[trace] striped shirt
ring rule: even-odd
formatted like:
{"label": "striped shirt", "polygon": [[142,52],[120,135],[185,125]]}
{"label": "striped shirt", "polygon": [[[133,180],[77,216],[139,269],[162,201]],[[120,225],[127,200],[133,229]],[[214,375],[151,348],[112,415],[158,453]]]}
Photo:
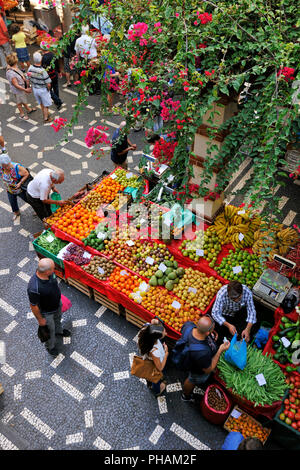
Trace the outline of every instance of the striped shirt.
{"label": "striped shirt", "polygon": [[27,72],[32,88],[47,88],[47,84],[52,82],[48,74],[45,69],[40,66],[32,65],[31,64]]}
{"label": "striped shirt", "polygon": [[252,292],[247,286],[243,285],[243,291],[242,296],[240,301],[236,302],[230,299],[228,295],[227,289],[227,285],[225,285],[218,291],[215,302],[212,309],[212,316],[217,323],[221,325],[227,320],[223,316],[234,317],[235,313],[245,306],[247,309],[247,322],[253,324],[257,322],[256,316],[256,312],[254,304]]}

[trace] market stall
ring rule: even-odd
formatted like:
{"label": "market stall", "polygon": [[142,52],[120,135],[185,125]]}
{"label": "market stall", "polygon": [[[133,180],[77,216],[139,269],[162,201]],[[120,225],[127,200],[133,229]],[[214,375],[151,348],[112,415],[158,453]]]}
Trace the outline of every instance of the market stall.
{"label": "market stall", "polygon": [[[149,201],[133,210],[136,191],[142,188],[145,194],[149,191],[145,179],[137,174],[119,168],[108,174],[104,174],[92,184],[82,188],[70,200],[70,205],[59,209],[47,220],[50,228],[34,241],[34,246],[40,256],[49,256],[63,272],[63,279],[82,292],[139,327],[157,315],[165,322],[168,339],[171,345],[179,338],[182,325],[188,320],[196,322],[201,315],[210,312],[217,292],[221,286],[233,279],[239,280],[252,288],[261,279],[264,272],[254,245],[259,225],[259,219],[248,211],[240,210],[231,206],[210,225],[197,225],[197,221],[191,217],[179,219],[184,222],[178,227],[171,208]],[[219,387],[219,392],[211,391],[209,400],[202,402],[202,414],[213,422],[216,418],[212,407],[227,407],[221,420],[227,430],[237,429],[239,422],[246,435],[249,429],[257,429],[257,434],[265,443],[270,433],[256,421],[263,417],[272,421],[277,415],[279,422],[285,413],[278,414],[289,385],[290,373],[299,377],[299,370],[289,362],[284,364],[277,360],[275,341],[282,331],[293,341],[300,339],[298,315],[295,311],[285,316],[283,310],[277,308],[267,344],[260,349],[253,343],[247,346],[247,369],[238,371],[222,358],[215,374],[215,388]],[[175,229],[185,227],[181,240],[174,238]],[[169,236],[163,240],[163,225],[167,221]],[[292,425],[298,438],[300,421]],[[266,382],[262,385],[255,378],[262,374]],[[224,394],[222,404],[217,404],[218,396]],[[283,322],[288,322],[288,328],[282,329]],[[228,413],[234,405],[233,415]]]}

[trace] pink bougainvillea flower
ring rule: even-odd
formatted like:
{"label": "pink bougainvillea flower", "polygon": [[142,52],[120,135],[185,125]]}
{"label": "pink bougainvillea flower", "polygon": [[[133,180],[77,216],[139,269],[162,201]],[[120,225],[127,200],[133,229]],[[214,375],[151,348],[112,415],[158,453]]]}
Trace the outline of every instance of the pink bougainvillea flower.
{"label": "pink bougainvillea flower", "polygon": [[194,25],[198,25],[198,23],[195,19],[194,24]]}
{"label": "pink bougainvillea flower", "polygon": [[189,87],[185,86],[184,89],[184,91],[187,91],[185,92],[189,91]]}
{"label": "pink bougainvillea flower", "polygon": [[176,14],[175,12],[175,16],[178,17],[181,15],[177,12]]}
{"label": "pink bougainvillea flower", "polygon": [[61,118],[56,118],[51,125],[51,126],[57,133],[60,129],[60,128],[65,126],[67,121],[67,119]]}
{"label": "pink bougainvillea flower", "polygon": [[74,84],[74,85],[78,85],[81,84],[81,81],[77,80],[79,81],[75,81]]}

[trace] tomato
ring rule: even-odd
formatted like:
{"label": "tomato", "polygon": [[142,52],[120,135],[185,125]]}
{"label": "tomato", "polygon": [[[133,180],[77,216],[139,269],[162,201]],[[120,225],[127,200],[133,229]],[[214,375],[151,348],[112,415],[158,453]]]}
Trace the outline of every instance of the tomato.
{"label": "tomato", "polygon": [[300,422],[300,414],[298,411],[295,415],[295,419]]}
{"label": "tomato", "polygon": [[289,405],[289,400],[287,399],[285,399],[284,402],[285,405]]}
{"label": "tomato", "polygon": [[290,420],[293,420],[295,415],[295,414],[290,411],[289,413],[288,411],[288,415],[287,415]]}
{"label": "tomato", "polygon": [[295,404],[291,404],[290,407],[290,411],[294,413],[296,413],[297,407]]}
{"label": "tomato", "polygon": [[292,422],[291,426],[295,429],[297,430],[297,423],[293,422]]}
{"label": "tomato", "polygon": [[290,396],[290,403],[295,403],[295,399],[296,400],[294,396],[292,396],[294,395]]}
{"label": "tomato", "polygon": [[285,419],[285,414],[283,413],[282,412],[279,416],[280,420],[284,421]]}
{"label": "tomato", "polygon": [[297,425],[300,430],[300,421],[297,421]]}

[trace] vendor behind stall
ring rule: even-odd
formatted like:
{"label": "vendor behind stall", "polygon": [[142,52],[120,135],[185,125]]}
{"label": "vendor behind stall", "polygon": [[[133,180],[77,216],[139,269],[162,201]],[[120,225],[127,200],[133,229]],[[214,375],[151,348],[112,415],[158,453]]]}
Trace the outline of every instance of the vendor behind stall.
{"label": "vendor behind stall", "polygon": [[218,291],[215,302],[212,308],[212,316],[216,323],[216,330],[218,333],[218,342],[222,342],[224,337],[230,339],[236,332],[242,336],[248,343],[250,339],[250,335],[253,336],[259,328],[259,324],[257,322],[257,315],[251,290],[246,286],[237,281],[231,281],[230,283],[224,286]]}

